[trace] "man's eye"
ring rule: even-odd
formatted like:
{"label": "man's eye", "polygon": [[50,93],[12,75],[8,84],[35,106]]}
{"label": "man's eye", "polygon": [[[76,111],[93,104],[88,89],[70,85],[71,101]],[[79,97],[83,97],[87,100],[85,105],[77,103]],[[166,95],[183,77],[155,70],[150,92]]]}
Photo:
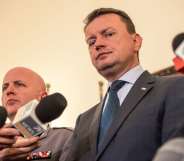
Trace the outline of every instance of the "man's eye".
{"label": "man's eye", "polygon": [[2,91],[5,91],[7,88],[7,86],[3,86],[2,89]]}
{"label": "man's eye", "polygon": [[94,39],[89,39],[87,42],[88,45],[91,46],[95,44],[96,40]]}
{"label": "man's eye", "polygon": [[26,85],[24,83],[18,82],[17,81],[16,86],[21,86],[25,87]]}
{"label": "man's eye", "polygon": [[107,32],[103,34],[106,36],[104,37],[110,37],[114,35],[116,33],[114,32]]}

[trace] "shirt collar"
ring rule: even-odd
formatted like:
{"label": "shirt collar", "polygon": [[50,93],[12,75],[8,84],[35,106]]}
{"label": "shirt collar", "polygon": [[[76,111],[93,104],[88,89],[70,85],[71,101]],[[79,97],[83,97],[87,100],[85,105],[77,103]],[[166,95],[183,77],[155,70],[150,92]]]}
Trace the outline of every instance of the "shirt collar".
{"label": "shirt collar", "polygon": [[[144,71],[144,69],[140,66],[142,65],[139,65],[135,66],[135,67],[131,69],[120,77],[118,80],[122,80],[131,84],[134,84],[136,81]],[[109,86],[113,83],[111,82],[109,82],[108,85]]]}

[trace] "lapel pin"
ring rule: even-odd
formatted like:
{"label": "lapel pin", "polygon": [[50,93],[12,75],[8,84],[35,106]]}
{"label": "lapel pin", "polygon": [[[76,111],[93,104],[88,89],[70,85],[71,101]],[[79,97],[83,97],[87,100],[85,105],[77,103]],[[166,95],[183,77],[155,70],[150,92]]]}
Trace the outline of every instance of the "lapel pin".
{"label": "lapel pin", "polygon": [[143,87],[140,89],[144,91],[148,88]]}

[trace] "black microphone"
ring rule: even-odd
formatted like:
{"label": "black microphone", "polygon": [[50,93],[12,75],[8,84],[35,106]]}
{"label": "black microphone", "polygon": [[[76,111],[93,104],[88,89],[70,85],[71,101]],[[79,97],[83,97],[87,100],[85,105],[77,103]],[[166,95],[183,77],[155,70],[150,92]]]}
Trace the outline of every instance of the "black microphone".
{"label": "black microphone", "polygon": [[67,105],[67,102],[64,96],[59,93],[55,93],[53,94],[48,96],[42,99],[38,105],[35,110],[36,115],[38,118],[42,123],[46,123],[51,121],[59,117],[64,110]]}
{"label": "black microphone", "polygon": [[184,73],[184,33],[179,33],[181,34],[177,34],[174,38],[172,42],[172,47],[173,51],[176,56],[173,60],[175,67],[176,71]]}
{"label": "black microphone", "polygon": [[17,112],[17,113],[13,121],[13,125],[24,135],[22,136],[28,137],[33,136],[37,136],[43,133],[47,128],[47,123],[55,119],[61,115],[67,105],[67,102],[64,96],[58,93],[54,93],[56,94],[49,95],[41,99],[41,100],[39,103],[37,100],[33,100],[29,102],[25,105],[21,107],[20,108]]}
{"label": "black microphone", "polygon": [[183,161],[184,159],[184,138],[180,137],[174,139],[172,139],[164,144],[165,145],[161,146],[157,152],[153,160],[154,161]]}
{"label": "black microphone", "polygon": [[[180,48],[180,44],[181,46],[183,42],[184,44],[184,33],[179,33],[181,34],[177,34],[174,38],[172,42],[172,48],[174,52],[176,51],[179,46]],[[176,54],[177,56],[177,53],[175,53]],[[183,51],[183,53],[184,53],[184,52]],[[179,56],[180,55],[178,55],[178,56]]]}
{"label": "black microphone", "polygon": [[0,129],[3,125],[4,126],[7,116],[7,112],[5,108],[1,106],[0,107]]}

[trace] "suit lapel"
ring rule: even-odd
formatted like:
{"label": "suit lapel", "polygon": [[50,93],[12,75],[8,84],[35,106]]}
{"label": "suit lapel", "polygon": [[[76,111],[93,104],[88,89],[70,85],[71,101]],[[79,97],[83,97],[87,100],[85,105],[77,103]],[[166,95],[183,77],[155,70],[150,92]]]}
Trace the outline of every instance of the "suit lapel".
{"label": "suit lapel", "polygon": [[137,106],[136,106],[143,98],[152,88],[154,84],[154,79],[156,79],[147,72],[144,72],[136,82],[123,102],[121,110],[117,113],[117,116],[115,116],[115,120],[112,123],[110,129],[109,127],[108,135],[105,136],[104,142],[101,149],[100,149],[98,154],[97,157],[98,158],[102,153],[111,141],[113,138],[113,137],[118,131],[131,113]]}
{"label": "suit lapel", "polygon": [[97,148],[98,132],[100,124],[100,122],[101,112],[103,108],[102,109],[103,105],[103,103],[102,101],[99,105],[98,104],[95,112],[94,117],[94,118],[91,124],[90,128],[92,132],[91,133],[90,140],[90,144],[92,151],[93,155],[95,156],[97,152]]}

